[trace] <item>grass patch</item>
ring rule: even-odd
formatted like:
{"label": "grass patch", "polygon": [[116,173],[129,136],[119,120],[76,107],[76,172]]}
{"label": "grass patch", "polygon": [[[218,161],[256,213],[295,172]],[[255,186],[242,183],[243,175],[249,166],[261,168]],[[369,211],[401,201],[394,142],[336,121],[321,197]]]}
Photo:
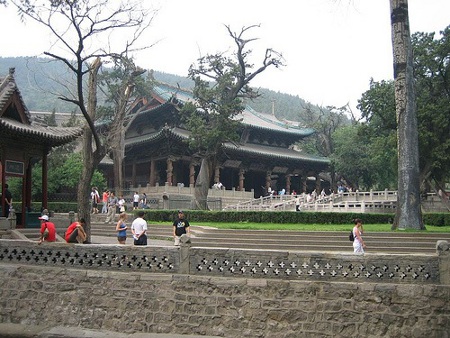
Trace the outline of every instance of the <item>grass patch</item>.
{"label": "grass patch", "polygon": [[[201,222],[195,222],[190,225],[212,227],[222,229],[260,230],[276,230],[299,231],[348,231],[353,228],[353,224],[286,224],[264,223],[251,223],[247,222],[237,223],[223,223]],[[371,232],[391,232],[391,224],[364,224],[364,231]],[[446,233],[450,233],[450,226],[443,226],[439,227],[433,226],[426,226],[426,232]],[[152,224],[172,226],[172,223],[162,222],[149,222]],[[423,232],[421,231],[408,229],[407,232]],[[400,232],[404,230],[396,230]]]}

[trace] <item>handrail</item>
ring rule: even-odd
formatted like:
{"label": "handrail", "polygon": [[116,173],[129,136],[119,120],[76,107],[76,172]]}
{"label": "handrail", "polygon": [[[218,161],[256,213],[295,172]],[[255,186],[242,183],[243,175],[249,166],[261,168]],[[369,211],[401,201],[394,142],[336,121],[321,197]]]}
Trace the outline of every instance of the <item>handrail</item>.
{"label": "handrail", "polygon": [[369,202],[385,204],[390,210],[393,202],[397,200],[397,191],[391,191],[387,190],[379,191],[374,191],[369,191],[357,192],[346,192],[322,196],[320,195],[309,200],[308,195],[304,194],[298,195],[279,195],[262,197],[227,206],[223,209],[226,211],[237,210],[241,211],[262,210],[284,210],[293,205],[300,203],[300,208],[305,211],[330,210],[336,208],[340,209],[339,204],[346,205],[345,209],[349,209],[353,205],[365,203],[365,208],[370,208]]}

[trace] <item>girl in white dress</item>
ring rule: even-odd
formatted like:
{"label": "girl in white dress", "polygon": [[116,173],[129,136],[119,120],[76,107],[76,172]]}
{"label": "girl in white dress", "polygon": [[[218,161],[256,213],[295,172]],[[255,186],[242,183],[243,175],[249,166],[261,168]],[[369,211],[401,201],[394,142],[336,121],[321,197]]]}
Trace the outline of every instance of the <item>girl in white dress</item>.
{"label": "girl in white dress", "polygon": [[366,246],[362,238],[363,228],[361,219],[355,219],[354,221],[355,225],[353,229],[353,233],[354,239],[353,243],[354,253],[364,253],[364,248],[366,248]]}

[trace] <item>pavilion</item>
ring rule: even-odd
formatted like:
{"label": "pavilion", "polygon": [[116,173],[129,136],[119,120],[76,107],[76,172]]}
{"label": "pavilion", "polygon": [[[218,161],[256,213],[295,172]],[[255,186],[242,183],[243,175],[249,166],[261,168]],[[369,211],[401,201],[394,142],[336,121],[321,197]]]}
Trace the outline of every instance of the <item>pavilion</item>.
{"label": "pavilion", "polygon": [[[17,225],[25,227],[37,222],[36,213],[42,210],[32,210],[32,165],[42,159],[42,202],[41,209],[47,208],[48,199],[47,192],[47,156],[52,148],[71,142],[80,136],[82,132],[82,128],[54,127],[46,126],[32,121],[30,113],[25,104],[14,77],[15,68],[11,68],[8,75],[0,78],[0,157],[1,191],[3,197],[5,192],[5,185],[12,176],[22,179],[20,196],[13,196],[13,201],[17,217]],[[5,210],[5,200],[1,198],[2,211]]]}
{"label": "pavilion", "polygon": [[[303,127],[297,122],[279,120],[272,115],[257,112],[248,106],[239,117],[242,121],[240,131],[240,143],[224,143],[218,156],[219,163],[216,167],[211,185],[220,182],[227,190],[244,191],[254,191],[254,198],[264,195],[269,188],[279,191],[284,190],[287,195],[295,190],[300,192],[309,190],[320,189],[321,183],[319,175],[328,169],[330,162],[327,158],[311,155],[296,149],[294,144],[300,140],[313,134],[313,129]],[[184,102],[193,100],[192,92],[164,84],[158,84],[153,89],[151,98],[137,100],[129,112],[125,126],[124,170],[125,180],[129,187],[180,186],[193,187],[199,168],[199,160],[189,148],[187,143],[190,133],[184,126],[179,112]],[[308,186],[311,177],[315,178],[313,186]]]}

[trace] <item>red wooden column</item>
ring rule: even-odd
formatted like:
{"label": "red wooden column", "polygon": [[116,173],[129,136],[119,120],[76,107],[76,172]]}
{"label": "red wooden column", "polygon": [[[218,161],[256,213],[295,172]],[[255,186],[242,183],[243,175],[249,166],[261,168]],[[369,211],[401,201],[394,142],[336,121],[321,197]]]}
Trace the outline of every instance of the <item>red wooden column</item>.
{"label": "red wooden column", "polygon": [[220,181],[220,168],[221,167],[217,166],[215,168],[214,183],[219,183]]}
{"label": "red wooden column", "polygon": [[316,179],[316,193],[319,194],[321,193],[321,183],[320,179],[319,174],[317,174],[315,175]]}
{"label": "red wooden column", "polygon": [[133,160],[132,167],[132,183],[131,183],[133,187],[136,187],[136,162],[137,161]]}
{"label": "red wooden column", "polygon": [[306,193],[307,193],[307,176],[305,176],[303,180],[303,192]]}
{"label": "red wooden column", "polygon": [[[42,161],[42,208],[44,209],[48,209],[48,155],[46,150],[44,150]],[[28,171],[26,180],[28,181],[29,180],[30,182],[30,201],[31,199],[31,173],[30,175],[30,179],[28,176]]]}
{"label": "red wooden column", "polygon": [[245,175],[244,177],[245,170],[243,169],[239,169],[239,191],[244,191],[244,185]]}
{"label": "red wooden column", "polygon": [[166,174],[167,178],[166,181],[170,187],[171,185],[172,187],[173,173],[173,162],[169,157],[167,160],[167,171],[166,169],[167,175]]}
{"label": "red wooden column", "polygon": [[292,175],[288,174],[286,176],[286,194],[290,194],[291,180],[291,176]]}
{"label": "red wooden column", "polygon": [[271,186],[271,172],[268,171],[266,174],[266,191],[268,191]]}
{"label": "red wooden column", "polygon": [[189,166],[189,184],[190,186],[194,186],[195,184],[195,167],[194,163],[191,162]]}
{"label": "red wooden column", "polygon": [[156,185],[156,166],[155,159],[152,158],[150,163],[150,167],[149,182],[150,186],[153,187]]}

